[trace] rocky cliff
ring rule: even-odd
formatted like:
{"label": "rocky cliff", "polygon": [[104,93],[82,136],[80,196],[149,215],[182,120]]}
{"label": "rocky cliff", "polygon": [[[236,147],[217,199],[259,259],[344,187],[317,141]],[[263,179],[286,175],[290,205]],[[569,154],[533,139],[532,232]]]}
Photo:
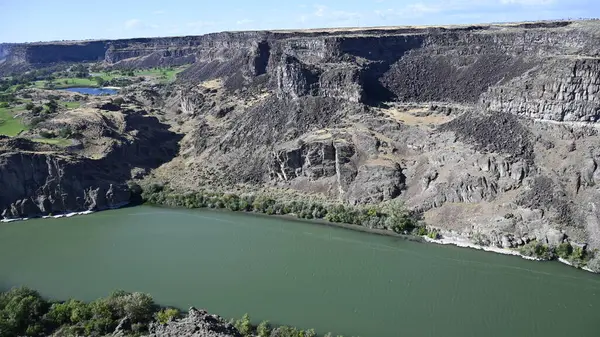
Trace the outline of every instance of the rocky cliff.
{"label": "rocky cliff", "polygon": [[[173,188],[186,191],[209,186],[221,189],[247,188],[289,191],[358,205],[399,200],[414,211],[422,214],[429,225],[503,247],[515,247],[533,239],[556,245],[566,239],[600,249],[600,219],[596,204],[599,157],[597,123],[600,106],[599,86],[600,24],[595,21],[565,21],[518,24],[450,27],[356,29],[219,33],[196,37],[142,39],[56,44],[35,44],[4,47],[5,70],[19,63],[33,66],[62,61],[98,62],[105,67],[141,67],[174,64],[191,64],[168,89],[156,93],[157,99],[143,103],[161,111],[163,122],[183,136],[177,156],[150,172],[148,179],[168,183]],[[139,91],[131,90],[129,99],[139,98]],[[31,186],[42,186],[39,180],[29,179]]]}
{"label": "rocky cliff", "polygon": [[69,147],[63,147],[0,136],[0,216],[7,219],[92,210],[99,210],[122,206],[131,202],[133,196],[127,181],[138,174],[148,171],[173,158],[177,153],[177,142],[180,137],[171,132],[153,116],[148,116],[144,111],[134,110],[110,111],[97,108],[84,108],[62,113],[41,123],[38,128],[51,131],[61,129],[67,126],[75,133],[80,134]]}

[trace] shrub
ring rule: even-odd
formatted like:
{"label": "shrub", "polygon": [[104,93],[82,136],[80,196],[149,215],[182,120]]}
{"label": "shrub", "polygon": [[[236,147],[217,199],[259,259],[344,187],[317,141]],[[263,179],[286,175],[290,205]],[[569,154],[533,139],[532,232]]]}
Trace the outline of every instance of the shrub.
{"label": "shrub", "polygon": [[79,301],[73,300],[69,300],[63,303],[54,303],[50,308],[49,312],[45,316],[47,320],[56,326],[62,326],[66,324],[76,324],[87,320],[91,318],[91,312],[87,304]]}
{"label": "shrub", "polygon": [[572,252],[573,252],[573,248],[570,244],[565,242],[566,243],[561,243],[556,249],[556,254],[560,257],[564,259],[568,259]]}
{"label": "shrub", "polygon": [[68,138],[72,135],[72,131],[70,127],[68,126],[60,129],[58,133],[58,136],[62,138]]}
{"label": "shrub", "polygon": [[253,328],[248,314],[244,314],[242,318],[241,319],[236,321],[234,325],[235,325],[236,329],[244,336],[251,336],[252,332],[253,332]]}
{"label": "shrub", "polygon": [[53,132],[45,130],[43,130],[39,132],[39,133],[42,138],[47,138],[47,139],[51,138],[55,138],[56,136]]}
{"label": "shrub", "polygon": [[174,308],[167,308],[161,310],[156,313],[156,320],[161,324],[165,324],[174,319],[180,316],[180,311]]}
{"label": "shrub", "polygon": [[43,107],[41,106],[35,106],[31,111],[33,112],[31,113],[37,114],[41,113],[43,111]]}
{"label": "shrub", "polygon": [[271,332],[271,327],[269,322],[267,321],[263,321],[258,325],[257,330],[257,332],[259,337],[269,337]]}
{"label": "shrub", "polygon": [[20,288],[14,288],[7,292],[0,295],[0,327],[5,336],[16,335],[21,335],[34,336],[43,333],[42,319],[44,314],[47,310],[49,305],[36,291],[23,287]]}
{"label": "shrub", "polygon": [[552,250],[545,244],[540,243],[536,241],[533,241],[521,247],[519,250],[521,254],[526,256],[535,257],[544,260],[550,260],[554,258],[554,254]]}
{"label": "shrub", "polygon": [[114,99],[113,98],[112,103],[120,107],[121,106],[125,103],[125,101],[122,97],[118,97]]}
{"label": "shrub", "polygon": [[434,240],[436,240],[440,238],[440,235],[438,231],[436,230],[432,230],[427,233],[427,235],[428,237]]}

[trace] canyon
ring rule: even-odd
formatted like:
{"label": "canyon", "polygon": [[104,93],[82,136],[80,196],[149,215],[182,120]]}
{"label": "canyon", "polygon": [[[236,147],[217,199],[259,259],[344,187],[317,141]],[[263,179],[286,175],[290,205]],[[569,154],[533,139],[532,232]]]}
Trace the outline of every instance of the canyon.
{"label": "canyon", "polygon": [[6,219],[53,213],[111,208],[130,201],[132,181],[139,185],[158,184],[183,193],[203,189],[236,192],[271,193],[279,196],[327,200],[357,206],[400,202],[429,226],[448,236],[458,235],[480,244],[512,249],[536,240],[553,247],[565,242],[592,252],[600,247],[599,163],[600,67],[600,21],[551,21],[543,22],[469,26],[356,28],[298,31],[226,32],[198,36],[100,41],[56,42],[0,45],[0,76],[8,76],[38,69],[76,63],[92,64],[107,69],[142,69],[152,67],[187,66],[172,84],[142,84],[126,88],[119,94],[127,104],[117,109],[101,108],[102,104],[88,107],[86,119],[72,112],[61,113],[41,126],[50,129],[72,124],[84,135],[79,146],[63,148],[8,137],[0,138],[0,210]]}

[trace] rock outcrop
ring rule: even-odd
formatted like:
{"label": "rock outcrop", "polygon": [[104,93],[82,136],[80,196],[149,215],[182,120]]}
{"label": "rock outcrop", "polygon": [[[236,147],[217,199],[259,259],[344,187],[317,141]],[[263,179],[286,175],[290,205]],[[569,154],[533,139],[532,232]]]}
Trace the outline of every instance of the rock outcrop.
{"label": "rock outcrop", "polygon": [[178,136],[170,131],[154,117],[140,111],[109,112],[95,109],[81,109],[60,114],[40,124],[47,130],[59,129],[67,126],[81,135],[80,146],[72,146],[64,148],[37,143],[22,139],[0,138],[0,217],[8,219],[119,207],[130,202],[132,195],[127,182],[137,170],[146,172],[173,158],[177,153]]}
{"label": "rock outcrop", "polygon": [[174,336],[197,337],[242,337],[238,330],[232,325],[228,323],[222,318],[213,314],[209,314],[205,311],[193,307],[189,309],[187,317],[168,322],[167,324],[161,324],[157,323],[151,324],[148,337],[167,337]]}

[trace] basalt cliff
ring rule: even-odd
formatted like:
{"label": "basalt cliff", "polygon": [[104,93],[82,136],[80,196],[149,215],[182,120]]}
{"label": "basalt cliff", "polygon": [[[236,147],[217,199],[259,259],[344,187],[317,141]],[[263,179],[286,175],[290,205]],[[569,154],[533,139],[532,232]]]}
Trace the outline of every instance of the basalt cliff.
{"label": "basalt cliff", "polygon": [[0,207],[5,217],[43,213],[49,210],[80,210],[106,207],[128,200],[127,181],[135,178],[159,181],[177,190],[188,191],[200,188],[279,190],[357,205],[398,200],[442,232],[459,234],[490,245],[514,248],[534,239],[556,245],[566,240],[593,248],[600,248],[600,168],[600,123],[600,21],[563,21],[515,24],[417,28],[403,27],[293,31],[233,32],[191,37],[0,45],[0,73],[5,75],[66,63],[81,62],[94,63],[109,69],[188,65],[172,85],[141,85],[122,91],[125,101],[138,108],[111,113],[94,113],[92,128],[110,139],[101,157],[84,155],[92,141],[64,150],[36,149],[15,139],[2,139],[3,151],[0,157]]}

